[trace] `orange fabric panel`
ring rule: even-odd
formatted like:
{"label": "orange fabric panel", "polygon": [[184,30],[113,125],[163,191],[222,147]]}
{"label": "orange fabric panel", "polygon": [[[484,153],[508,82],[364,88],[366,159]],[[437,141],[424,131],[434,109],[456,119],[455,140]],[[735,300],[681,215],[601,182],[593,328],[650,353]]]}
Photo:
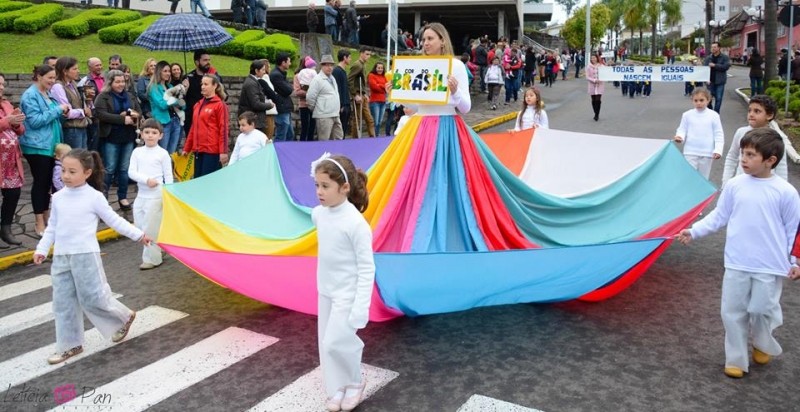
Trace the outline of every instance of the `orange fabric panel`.
{"label": "orange fabric panel", "polygon": [[480,136],[492,151],[504,165],[516,175],[519,176],[525,163],[528,153],[531,141],[535,133],[535,129],[523,130],[525,131],[516,132],[494,133],[480,134]]}

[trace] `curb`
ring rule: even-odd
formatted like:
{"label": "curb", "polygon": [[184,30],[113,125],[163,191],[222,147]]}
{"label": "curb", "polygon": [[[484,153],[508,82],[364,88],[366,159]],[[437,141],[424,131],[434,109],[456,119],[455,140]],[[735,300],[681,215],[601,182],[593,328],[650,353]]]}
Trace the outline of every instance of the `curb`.
{"label": "curb", "polygon": [[472,127],[475,132],[478,132],[495,126],[515,119],[519,113],[516,112],[512,112],[480,123],[473,126]]}
{"label": "curb", "polygon": [[[34,251],[30,250],[13,255],[4,257],[0,257],[0,270],[4,270],[13,266],[31,263]],[[515,111],[471,126],[475,132],[481,131],[512,120],[516,118],[517,114]],[[121,235],[112,229],[108,228],[97,232],[97,238],[98,242],[102,243],[119,238]]]}
{"label": "curb", "polygon": [[[4,270],[13,266],[32,263],[32,258],[35,251],[30,250],[16,254],[0,258],[0,270]],[[110,228],[109,228],[98,231],[96,235],[98,242],[102,243],[111,240],[119,238],[121,236],[117,232]]]}

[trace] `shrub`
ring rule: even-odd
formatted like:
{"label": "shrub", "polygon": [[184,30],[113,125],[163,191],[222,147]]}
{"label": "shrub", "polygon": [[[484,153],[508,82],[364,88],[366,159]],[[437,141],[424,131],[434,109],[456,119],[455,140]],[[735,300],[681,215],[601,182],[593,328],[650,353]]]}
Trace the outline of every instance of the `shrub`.
{"label": "shrub", "polygon": [[11,1],[2,1],[0,4],[0,13],[27,8],[32,6],[32,4],[27,2]]}
{"label": "shrub", "polygon": [[23,15],[13,21],[13,26],[16,31],[28,33],[34,33],[44,28],[48,27],[53,23],[59,20],[63,14],[64,8],[61,4],[47,3],[23,9],[22,8]]}
{"label": "shrub", "polygon": [[0,32],[9,31],[13,29],[13,22],[20,17],[30,10],[35,8],[31,7],[24,10],[21,9],[0,13]]}
{"label": "shrub", "polygon": [[243,51],[246,44],[255,41],[262,39],[266,36],[263,30],[247,30],[242,32],[236,36],[230,41],[219,47],[219,51],[223,54],[233,56],[243,56]]}
{"label": "shrub", "polygon": [[[212,47],[207,49],[209,53],[214,54],[226,54],[222,52],[222,48],[225,45],[218,47]],[[241,33],[234,28],[230,27],[224,27],[224,30],[228,32],[234,38]]]}
{"label": "shrub", "polygon": [[76,38],[91,32],[95,32],[103,28],[139,19],[141,18],[141,14],[135,11],[125,10],[101,9],[92,9],[81,13],[72,18],[60,21],[52,25],[53,31],[58,37],[67,38]]}
{"label": "shrub", "polygon": [[136,25],[129,29],[128,34],[127,41],[131,44],[159,18],[164,16],[149,16],[142,20],[146,22],[140,25]]}
{"label": "shrub", "polygon": [[283,34],[272,34],[260,40],[248,43],[244,46],[244,57],[247,59],[266,59],[274,63],[277,53],[282,52],[286,52],[291,54],[292,58],[296,58],[298,54],[298,50],[290,36]]}
{"label": "shrub", "polygon": [[[161,17],[161,15],[151,15],[141,19],[106,27],[98,30],[98,37],[102,43],[122,44],[127,42],[132,43],[145,30],[153,23]],[[142,28],[141,32],[137,32],[136,37],[131,38],[129,37],[132,30]]]}
{"label": "shrub", "polygon": [[795,118],[798,118],[800,115],[800,99],[792,99],[794,100],[790,100],[788,109],[791,112],[795,115]]}

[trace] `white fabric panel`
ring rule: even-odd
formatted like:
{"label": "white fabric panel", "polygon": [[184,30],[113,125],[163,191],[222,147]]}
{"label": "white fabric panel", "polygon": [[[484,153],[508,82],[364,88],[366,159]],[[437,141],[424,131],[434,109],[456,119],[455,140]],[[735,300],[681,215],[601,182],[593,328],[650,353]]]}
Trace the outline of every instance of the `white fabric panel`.
{"label": "white fabric panel", "polygon": [[537,129],[531,143],[526,161],[519,177],[531,187],[543,192],[562,197],[573,197],[592,192],[607,186],[623,177],[643,164],[667,144],[671,144],[669,140],[659,139],[631,138],[572,132],[550,129]]}

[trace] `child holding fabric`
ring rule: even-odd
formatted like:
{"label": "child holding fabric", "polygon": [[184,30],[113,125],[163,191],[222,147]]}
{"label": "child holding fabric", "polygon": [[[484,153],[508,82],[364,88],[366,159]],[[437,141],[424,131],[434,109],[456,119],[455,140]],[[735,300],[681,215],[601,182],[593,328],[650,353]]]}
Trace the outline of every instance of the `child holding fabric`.
{"label": "child holding fabric", "polygon": [[767,364],[771,357],[782,354],[782,348],[773,336],[773,330],[782,324],[782,313],[780,299],[784,278],[797,279],[800,273],[795,257],[790,255],[800,221],[800,198],[796,189],[785,180],[774,175],[772,171],[780,161],[785,149],[783,141],[777,132],[768,128],[758,128],[747,132],[740,142],[744,174],[732,178],[724,186],[716,207],[707,217],[681,232],[676,238],[684,244],[727,226],[721,305],[721,313],[725,334],[725,375],[740,379],[748,370],[748,336],[752,334],[753,360],[756,364]]}
{"label": "child holding fabric", "polygon": [[361,359],[364,345],[355,332],[367,325],[375,273],[370,226],[361,214],[368,207],[367,176],[363,171],[356,169],[351,160],[343,156],[331,156],[327,152],[310,166],[320,204],[312,210],[312,220],[317,228],[318,244],[317,286],[319,295],[318,320],[318,340],[321,366],[327,396],[326,407],[329,411],[350,411],[360,404],[366,382],[361,375]]}
{"label": "child holding fabric", "polygon": [[691,166],[700,172],[708,180],[711,171],[712,161],[721,158],[724,142],[724,134],[719,114],[706,107],[711,98],[710,92],[704,88],[696,88],[692,93],[692,99],[694,108],[683,113],[680,123],[673,140],[678,143],[684,143],[684,156]]}

